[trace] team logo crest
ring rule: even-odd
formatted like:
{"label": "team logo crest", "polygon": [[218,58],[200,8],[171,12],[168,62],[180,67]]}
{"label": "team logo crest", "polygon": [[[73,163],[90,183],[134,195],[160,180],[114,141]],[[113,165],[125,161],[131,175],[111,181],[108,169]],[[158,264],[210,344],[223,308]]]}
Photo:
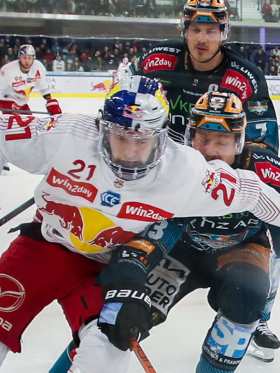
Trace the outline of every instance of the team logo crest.
{"label": "team logo crest", "polygon": [[205,177],[202,182],[203,187],[205,188],[205,192],[208,193],[209,193],[217,186],[219,182],[219,178],[215,172],[206,171],[208,172],[207,173]]}

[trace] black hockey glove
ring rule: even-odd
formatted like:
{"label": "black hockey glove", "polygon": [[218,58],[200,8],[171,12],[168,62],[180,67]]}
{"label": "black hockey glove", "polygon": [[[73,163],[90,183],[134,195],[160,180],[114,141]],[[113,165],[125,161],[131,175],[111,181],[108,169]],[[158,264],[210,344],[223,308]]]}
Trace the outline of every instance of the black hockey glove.
{"label": "black hockey glove", "polygon": [[149,330],[152,326],[150,307],[151,304],[150,299],[144,290],[118,289],[120,290],[108,290],[105,296],[105,302],[98,321],[98,325],[103,333],[106,334],[109,340],[113,345],[121,350],[125,351],[131,347],[131,340],[141,340],[145,338],[149,335]]}
{"label": "black hockey glove", "polygon": [[142,340],[149,335],[149,330],[152,326],[152,318],[150,310],[151,302],[145,290],[146,275],[151,261],[157,254],[154,245],[148,241],[142,239],[130,241],[127,245],[118,247],[113,253],[112,258],[110,263],[100,275],[99,281],[105,290],[105,302],[98,321],[98,325],[103,333],[106,334],[111,343],[116,347],[124,351],[130,348],[132,339]]}

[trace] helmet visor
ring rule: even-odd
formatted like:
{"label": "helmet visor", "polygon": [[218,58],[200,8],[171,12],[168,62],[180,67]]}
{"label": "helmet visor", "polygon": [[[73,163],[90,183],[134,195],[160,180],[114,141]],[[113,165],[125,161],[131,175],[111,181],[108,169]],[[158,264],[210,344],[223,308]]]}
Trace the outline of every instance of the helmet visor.
{"label": "helmet visor", "polygon": [[154,167],[160,160],[165,150],[167,135],[167,129],[165,128],[154,130],[136,130],[121,126],[111,122],[100,120],[100,151],[105,161],[119,178],[126,180],[133,180],[145,176],[150,169]]}

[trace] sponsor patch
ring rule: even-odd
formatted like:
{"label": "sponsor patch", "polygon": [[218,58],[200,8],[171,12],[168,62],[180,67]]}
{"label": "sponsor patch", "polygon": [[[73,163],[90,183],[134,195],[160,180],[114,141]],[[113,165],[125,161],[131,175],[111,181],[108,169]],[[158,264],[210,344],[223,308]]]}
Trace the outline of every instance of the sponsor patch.
{"label": "sponsor patch", "polygon": [[279,187],[280,187],[280,168],[274,165],[267,161],[262,161],[264,162],[256,162],[255,165],[255,169],[257,174],[263,182],[272,185]]}
{"label": "sponsor patch", "polygon": [[141,64],[142,66],[143,72],[146,73],[154,71],[169,70],[173,70],[176,64],[176,56],[174,55],[163,53],[154,53],[143,60]]}
{"label": "sponsor patch", "polygon": [[227,69],[226,73],[223,77],[220,87],[224,89],[226,89],[236,93],[243,102],[247,100],[252,96],[253,92],[249,79],[244,76],[244,75],[237,71],[232,69]]}
{"label": "sponsor patch", "polygon": [[47,183],[52,186],[58,188],[63,189],[67,193],[71,195],[83,198],[91,202],[94,202],[97,192],[97,188],[93,185],[89,183],[83,182],[79,182],[72,179],[68,176],[60,173],[60,172],[53,168],[52,168],[47,178]]}
{"label": "sponsor patch", "polygon": [[117,193],[110,191],[106,191],[108,192],[103,192],[101,195],[101,205],[109,207],[112,207],[120,203],[121,197],[122,196],[118,193]]}
{"label": "sponsor patch", "polygon": [[258,101],[259,100],[255,101],[248,101],[248,110],[253,113],[259,116],[262,116],[268,109],[268,101],[266,100]]}
{"label": "sponsor patch", "polygon": [[205,192],[208,193],[212,190],[213,190],[214,187],[218,185],[219,181],[219,175],[218,175],[214,172],[207,171],[206,176],[203,180],[202,183],[205,189]]}
{"label": "sponsor patch", "polygon": [[149,222],[154,222],[166,219],[172,218],[174,214],[170,212],[166,211],[154,206],[143,203],[135,202],[125,202],[122,206],[117,216],[120,218],[128,218],[128,219],[144,221]]}

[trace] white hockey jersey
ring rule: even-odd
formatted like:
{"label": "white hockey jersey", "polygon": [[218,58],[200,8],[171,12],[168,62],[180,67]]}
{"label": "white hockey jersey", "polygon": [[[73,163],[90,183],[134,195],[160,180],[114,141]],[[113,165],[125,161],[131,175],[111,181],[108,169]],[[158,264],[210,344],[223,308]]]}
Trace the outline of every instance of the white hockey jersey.
{"label": "white hockey jersey", "polygon": [[23,73],[20,68],[19,60],[15,60],[8,63],[1,68],[0,73],[0,99],[4,99],[11,100],[15,101],[20,106],[28,103],[29,98],[32,91],[34,87],[40,91],[42,95],[50,94],[50,89],[46,77],[46,70],[42,63],[35,59],[28,73]]}
{"label": "white hockey jersey", "polygon": [[131,75],[131,70],[130,65],[131,67],[131,62],[125,63],[121,62],[118,67],[117,72],[116,70],[117,79],[120,80],[121,80]]}
{"label": "white hockey jersey", "polygon": [[169,139],[166,151],[159,165],[143,178],[133,181],[125,181],[118,179],[104,161],[98,150],[98,132],[94,123],[94,118],[84,115],[64,114],[52,119],[28,117],[19,120],[19,115],[0,119],[0,162],[8,161],[30,172],[46,175],[35,190],[35,201],[42,219],[42,234],[47,241],[60,243],[71,250],[101,261],[106,261],[110,250],[113,245],[126,242],[136,233],[140,232],[155,221],[175,217],[223,215],[236,212],[248,210],[261,219],[276,225],[280,226],[280,194],[260,181],[254,172],[242,170],[234,170],[221,161],[207,163],[199,152],[189,147],[178,144]]}

